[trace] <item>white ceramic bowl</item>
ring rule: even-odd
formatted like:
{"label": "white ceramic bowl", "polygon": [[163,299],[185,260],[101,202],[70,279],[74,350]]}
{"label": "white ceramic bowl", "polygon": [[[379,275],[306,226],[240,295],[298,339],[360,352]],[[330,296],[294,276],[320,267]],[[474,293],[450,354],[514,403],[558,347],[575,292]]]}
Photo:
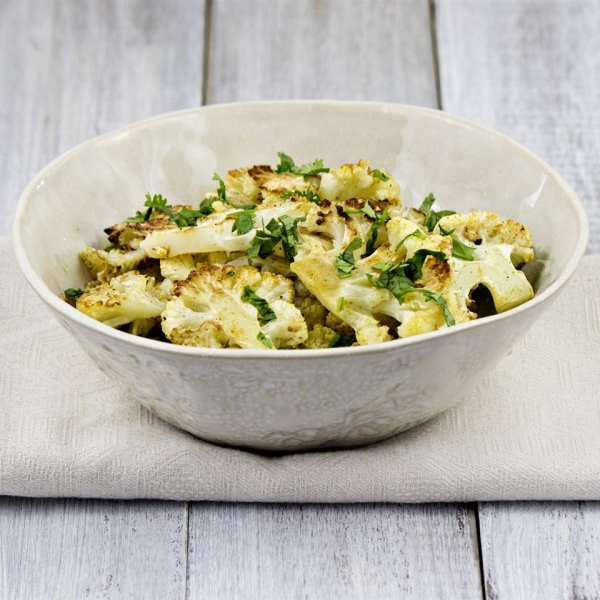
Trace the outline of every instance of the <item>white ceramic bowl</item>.
{"label": "white ceramic bowl", "polygon": [[[456,404],[503,358],[543,312],[572,275],[587,246],[588,226],[585,211],[577,196],[556,172],[526,149],[501,134],[442,112],[403,105],[326,102],[284,102],[212,106],[156,117],[99,137],[72,149],[42,170],[27,187],[18,203],[13,232],[16,257],[25,277],[58,319],[104,371],[158,416],[204,439],[230,445],[277,451],[353,446],[383,440],[428,419]],[[302,163],[320,156],[329,166],[368,157],[374,166],[391,171],[401,184],[404,204],[418,204],[427,193],[434,192],[441,206],[461,211],[488,210],[526,223],[532,231],[537,258],[526,270],[538,295],[533,300],[506,313],[424,335],[368,347],[296,351],[222,350],[187,348],[137,337],[109,328],[81,314],[58,297],[64,288],[81,286],[88,277],[77,255],[83,245],[104,246],[103,228],[139,210],[146,192],[165,194],[171,203],[195,203],[214,186],[211,174],[243,165],[274,164],[281,149]]]}

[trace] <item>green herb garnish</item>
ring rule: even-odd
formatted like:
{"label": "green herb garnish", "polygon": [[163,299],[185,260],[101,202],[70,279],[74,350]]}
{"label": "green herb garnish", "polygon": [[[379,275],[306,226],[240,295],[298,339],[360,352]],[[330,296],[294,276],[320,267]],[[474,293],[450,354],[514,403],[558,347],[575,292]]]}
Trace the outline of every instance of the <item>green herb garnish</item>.
{"label": "green herb garnish", "polygon": [[439,226],[440,233],[444,236],[450,236],[452,241],[452,255],[457,258],[468,261],[474,261],[474,248],[463,243],[456,237],[453,234],[455,230],[447,231],[440,225]]}
{"label": "green herb garnish", "polygon": [[278,152],[278,154],[280,161],[276,168],[277,173],[291,172],[297,175],[305,176],[314,175],[325,172],[329,172],[329,168],[324,167],[322,159],[316,159],[309,163],[299,166],[296,165],[294,160],[288,155],[283,152]]}
{"label": "green herb garnish", "polygon": [[[217,192],[217,197],[211,200],[214,202],[218,200],[235,208],[243,210],[253,210],[257,207],[252,204],[243,204],[239,205],[229,200],[227,195],[226,188],[225,184],[221,177],[214,171],[212,180],[218,181],[219,185]],[[211,204],[211,210],[212,208],[212,202]]]}
{"label": "green herb garnish", "polygon": [[371,175],[375,178],[379,179],[384,182],[388,181],[390,178],[388,175],[377,169],[376,169],[372,171]]}
{"label": "green herb garnish", "polygon": [[310,188],[303,191],[297,190],[288,190],[281,193],[280,196],[283,199],[288,199],[292,197],[305,197],[308,201],[316,204],[320,204],[321,200],[320,196]]}
{"label": "green herb garnish", "polygon": [[272,349],[273,345],[271,341],[264,333],[260,332],[257,336],[257,340],[259,341],[265,346],[270,349]]}
{"label": "green herb garnish", "polygon": [[354,336],[343,334],[335,333],[330,342],[329,348],[345,346],[350,346],[356,341]]}
{"label": "green herb garnish", "polygon": [[241,211],[229,214],[230,217],[237,217],[232,227],[232,232],[236,232],[240,235],[244,235],[253,229],[255,225],[254,222],[254,214],[253,210],[241,210]]}
{"label": "green herb garnish", "polygon": [[343,310],[345,302],[345,298],[344,297],[340,297],[337,302],[337,311],[339,312]]}
{"label": "green herb garnish", "polygon": [[248,250],[248,262],[251,266],[254,258],[259,257],[264,259],[272,254],[276,245],[281,242],[285,257],[289,262],[293,262],[296,254],[295,246],[298,242],[297,223],[305,219],[301,218],[296,219],[284,214],[277,220],[271,219],[268,224],[261,229],[256,231],[256,234]]}
{"label": "green herb garnish", "polygon": [[276,314],[272,310],[267,301],[261,297],[249,286],[245,286],[242,298],[243,301],[250,304],[255,307],[259,314],[259,323],[262,325],[276,318]]}
{"label": "green herb garnish", "polygon": [[407,235],[400,241],[396,247],[395,251],[397,252],[407,239],[411,237],[417,237],[418,239],[425,240],[426,236],[421,230],[417,229],[411,233]]}
{"label": "green herb garnish", "polygon": [[77,289],[69,288],[64,290],[63,294],[65,298],[70,304],[75,305],[77,299],[85,293],[82,289]]}
{"label": "green herb garnish", "polygon": [[432,210],[432,207],[436,200],[434,195],[431,192],[423,201],[419,209],[420,211],[425,213],[426,217],[423,225],[430,231],[433,231],[439,220],[444,217],[455,214],[455,211],[445,210],[437,212]]}
{"label": "green herb garnish", "polygon": [[153,209],[149,208],[145,211],[136,211],[136,215],[133,217],[125,219],[127,223],[134,223],[147,221],[150,219]]}
{"label": "green herb garnish", "polygon": [[[372,224],[368,234],[365,252],[362,256],[362,258],[369,256],[374,252],[375,246],[381,226],[385,224],[389,219],[386,208],[381,216],[376,215],[377,219],[375,223]],[[368,202],[364,205],[367,206]]]}
{"label": "green herb garnish", "polygon": [[338,275],[340,279],[346,278],[350,277],[351,272],[355,269],[354,258],[354,252],[360,248],[362,244],[362,239],[359,237],[355,237],[342,253],[336,258],[335,265],[338,271]]}
{"label": "green herb garnish", "polygon": [[376,265],[381,273],[378,279],[367,273],[367,278],[376,287],[387,289],[394,295],[400,304],[404,303],[405,296],[410,293],[420,293],[430,300],[434,301],[441,307],[446,325],[451,326],[455,325],[455,321],[443,297],[438,293],[422,288],[414,287],[414,282],[422,276],[422,266],[427,256],[431,255],[440,260],[447,261],[446,257],[443,253],[426,250],[419,250],[411,259],[401,264],[388,263]]}
{"label": "green herb garnish", "polygon": [[[172,221],[180,227],[185,227],[195,225],[198,218],[204,216],[202,212],[183,207],[180,211],[176,212],[174,211],[172,206],[167,204],[167,199],[159,194],[151,197],[150,194],[145,194],[146,199],[145,206],[149,207],[149,211],[144,215],[144,220],[149,220],[145,218],[146,215],[150,217],[152,210],[156,210],[165,214],[170,217]],[[135,219],[142,213],[137,212]]]}

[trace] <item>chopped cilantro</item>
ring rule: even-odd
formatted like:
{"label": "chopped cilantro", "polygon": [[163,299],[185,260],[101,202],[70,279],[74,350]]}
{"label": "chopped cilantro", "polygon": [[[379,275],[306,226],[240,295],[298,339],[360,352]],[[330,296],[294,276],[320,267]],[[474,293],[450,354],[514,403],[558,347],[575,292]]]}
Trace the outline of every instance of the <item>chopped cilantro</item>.
{"label": "chopped cilantro", "polygon": [[345,302],[345,298],[344,297],[340,297],[337,302],[337,310],[338,312],[343,310]]}
{"label": "chopped cilantro", "polygon": [[[257,207],[252,204],[243,204],[239,205],[229,200],[227,195],[226,188],[225,184],[221,177],[214,171],[212,180],[218,181],[219,185],[217,192],[217,197],[212,199],[212,202],[214,202],[218,200],[235,208],[243,210],[253,210]],[[212,203],[211,204],[211,210],[212,208]]]}
{"label": "chopped cilantro", "polygon": [[277,220],[273,219],[262,229],[257,230],[255,235],[248,250],[248,264],[253,265],[252,260],[257,257],[266,258],[273,253],[275,246],[281,241],[285,257],[289,262],[293,262],[296,252],[295,246],[298,242],[297,224],[301,219],[296,219],[284,214]]}
{"label": "chopped cilantro", "polygon": [[388,181],[390,178],[388,175],[377,169],[376,169],[371,172],[373,177],[379,179],[384,182]]}
{"label": "chopped cilantro", "polygon": [[350,346],[356,341],[354,336],[343,334],[335,333],[331,340],[329,347],[331,348],[336,347],[340,347],[344,346],[345,347]]}
{"label": "chopped cilantro", "polygon": [[145,214],[150,215],[152,210],[156,210],[162,212],[171,218],[172,221],[180,227],[185,227],[195,225],[198,218],[203,216],[202,212],[183,207],[179,212],[174,211],[172,206],[167,204],[167,199],[159,194],[151,197],[150,194],[146,194],[146,199],[145,206],[149,207],[150,212]]}
{"label": "chopped cilantro", "polygon": [[271,341],[263,332],[259,332],[257,336],[257,340],[259,341],[265,346],[270,349],[272,349],[273,345]]}
{"label": "chopped cilantro", "polygon": [[375,246],[381,226],[385,224],[389,219],[387,212],[387,209],[385,209],[382,215],[377,217],[376,223],[373,223],[368,234],[365,252],[362,256],[363,258],[369,256],[374,252]]}
{"label": "chopped cilantro", "polygon": [[407,235],[400,241],[396,247],[395,251],[397,252],[407,239],[411,237],[417,237],[418,239],[425,240],[426,236],[421,230],[417,229],[415,231]]}
{"label": "chopped cilantro", "polygon": [[445,236],[450,236],[452,240],[452,255],[457,258],[468,261],[474,261],[474,248],[463,243],[456,237],[453,234],[455,230],[447,231],[439,224],[439,229],[441,234]]}
{"label": "chopped cilantro", "polygon": [[74,305],[77,299],[85,293],[82,289],[77,289],[69,288],[64,290],[63,294],[65,298],[70,304]]}
{"label": "chopped cilantro", "polygon": [[308,201],[316,204],[320,204],[321,200],[320,196],[310,188],[303,191],[297,190],[287,190],[281,193],[280,196],[283,199],[287,199],[298,196],[305,197]]}
{"label": "chopped cilantro", "polygon": [[438,293],[422,288],[413,287],[414,281],[422,276],[422,266],[426,257],[430,255],[434,256],[440,260],[447,260],[444,254],[427,250],[419,250],[409,261],[394,265],[393,263],[377,264],[381,273],[377,280],[371,275],[367,275],[370,282],[377,287],[387,289],[394,295],[401,305],[408,293],[421,293],[428,299],[433,300],[441,307],[446,325],[451,326],[455,325],[455,321],[443,297]]}
{"label": "chopped cilantro", "polygon": [[375,211],[368,201],[365,201],[363,207],[359,209],[350,209],[346,208],[345,211],[348,214],[360,214],[362,213],[374,220],[378,220],[379,216]]}
{"label": "chopped cilantro", "polygon": [[126,223],[134,223],[148,221],[150,218],[153,210],[150,206],[146,211],[136,211],[136,216],[126,219]]}
{"label": "chopped cilantro", "polygon": [[214,212],[213,204],[219,199],[215,196],[211,196],[202,200],[199,207],[199,211],[202,216],[208,216]]}
{"label": "chopped cilantro", "polygon": [[229,277],[235,276],[236,272],[232,270],[233,271],[229,271],[225,274],[228,278]]}
{"label": "chopped cilantro", "polygon": [[351,272],[355,269],[354,258],[354,252],[360,248],[362,244],[362,239],[359,237],[355,237],[342,253],[336,258],[335,265],[338,271],[338,275],[340,279],[346,278],[350,277]]}
{"label": "chopped cilantro", "polygon": [[116,248],[117,247],[116,244],[112,243],[109,243],[104,249],[105,252],[108,252]]}
{"label": "chopped cilantro", "polygon": [[314,175],[325,172],[329,172],[329,168],[324,167],[323,160],[321,159],[316,159],[309,163],[299,166],[296,165],[294,160],[288,155],[283,152],[278,152],[278,154],[280,161],[276,168],[277,173],[291,172],[297,175],[305,176]]}
{"label": "chopped cilantro", "polygon": [[420,211],[425,213],[426,217],[423,225],[430,231],[433,231],[439,220],[444,217],[455,214],[455,211],[446,210],[437,212],[432,210],[432,207],[436,200],[434,195],[431,192],[423,201],[419,209]]}
{"label": "chopped cilantro", "polygon": [[228,216],[237,217],[234,223],[232,228],[232,232],[236,232],[240,235],[244,235],[250,231],[254,228],[254,214],[253,210],[243,210],[236,212],[232,213]]}
{"label": "chopped cilantro", "polygon": [[276,318],[275,314],[272,310],[267,301],[261,297],[249,286],[245,286],[242,298],[243,301],[250,304],[255,307],[259,314],[259,323],[262,325]]}

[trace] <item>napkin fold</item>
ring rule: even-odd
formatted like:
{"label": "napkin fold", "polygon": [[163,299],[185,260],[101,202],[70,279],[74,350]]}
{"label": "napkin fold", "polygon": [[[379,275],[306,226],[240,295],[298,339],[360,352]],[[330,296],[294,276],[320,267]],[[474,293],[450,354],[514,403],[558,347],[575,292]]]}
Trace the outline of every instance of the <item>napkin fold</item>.
{"label": "napkin fold", "polygon": [[1,238],[0,249],[0,494],[42,497],[151,498],[159,499],[288,502],[409,502],[499,500],[600,500],[600,256],[586,257],[566,290],[512,353],[461,404],[422,425],[383,443],[352,450],[315,452],[272,457],[211,445],[171,426],[138,405],[104,375],[54,319],[24,281],[15,263],[8,239]]}

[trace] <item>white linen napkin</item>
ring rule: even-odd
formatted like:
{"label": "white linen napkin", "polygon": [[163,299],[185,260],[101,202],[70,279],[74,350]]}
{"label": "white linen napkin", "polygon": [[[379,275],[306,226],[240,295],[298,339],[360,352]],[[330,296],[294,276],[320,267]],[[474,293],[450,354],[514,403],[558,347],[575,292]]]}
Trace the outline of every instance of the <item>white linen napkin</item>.
{"label": "white linen napkin", "polygon": [[385,442],[354,450],[315,452],[272,457],[214,446],[172,427],[139,406],[104,376],[36,298],[18,271],[7,239],[0,239],[0,425],[0,494],[43,497],[147,498],[189,500],[325,502],[403,502],[548,499],[559,500],[600,500],[600,257],[586,257],[566,291],[504,362],[458,406],[418,427]]}

